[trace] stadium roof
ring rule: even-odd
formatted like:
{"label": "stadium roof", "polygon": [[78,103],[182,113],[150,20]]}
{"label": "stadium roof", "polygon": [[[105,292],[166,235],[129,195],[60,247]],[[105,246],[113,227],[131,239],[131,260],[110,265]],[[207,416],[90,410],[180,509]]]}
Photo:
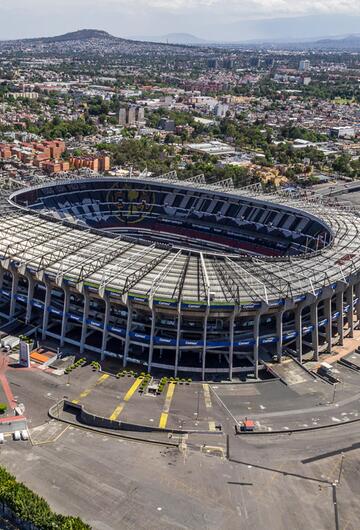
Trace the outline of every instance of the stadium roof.
{"label": "stadium roof", "polygon": [[[322,219],[330,228],[334,236],[332,244],[318,251],[299,256],[274,258],[246,257],[166,247],[162,245],[146,245],[124,238],[107,235],[98,231],[77,227],[28,210],[14,207],[3,208],[0,220],[0,252],[3,264],[15,263],[21,273],[34,272],[39,280],[52,279],[61,287],[65,281],[81,290],[87,285],[103,296],[106,292],[121,297],[125,302],[129,295],[145,299],[150,306],[157,300],[168,302],[216,306],[221,305],[243,305],[295,297],[308,293],[316,294],[322,287],[344,280],[360,271],[360,254],[359,221],[357,213],[348,207],[301,195],[281,193],[264,193],[258,185],[235,190],[229,180],[209,186],[201,176],[185,181],[178,181],[175,172],[155,179],[145,180],[141,177],[136,180],[140,183],[161,183],[175,187],[216,191],[223,195],[246,197],[298,209]],[[54,186],[62,183],[57,181],[48,185]],[[100,179],[85,179],[91,181]]]}

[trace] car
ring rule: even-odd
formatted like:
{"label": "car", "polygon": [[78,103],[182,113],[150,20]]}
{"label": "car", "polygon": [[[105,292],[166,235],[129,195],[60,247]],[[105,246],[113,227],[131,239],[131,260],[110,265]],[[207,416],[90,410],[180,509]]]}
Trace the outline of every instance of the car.
{"label": "car", "polygon": [[3,444],[5,440],[4,438],[4,434],[2,433],[0,433],[0,444]]}
{"label": "car", "polygon": [[15,441],[19,441],[21,438],[20,432],[19,431],[15,431],[13,434],[13,440]]}
{"label": "car", "polygon": [[22,440],[27,441],[29,439],[29,435],[27,430],[22,430],[21,432],[21,436]]}

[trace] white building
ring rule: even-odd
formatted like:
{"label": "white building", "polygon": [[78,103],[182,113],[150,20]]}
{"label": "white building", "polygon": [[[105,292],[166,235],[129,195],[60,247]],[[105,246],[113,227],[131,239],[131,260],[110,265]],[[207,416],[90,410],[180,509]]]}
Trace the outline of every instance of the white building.
{"label": "white building", "polygon": [[302,71],[306,71],[310,70],[310,61],[308,60],[301,60],[299,64],[299,70]]}
{"label": "white building", "polygon": [[349,139],[355,138],[356,134],[354,127],[348,126],[339,126],[337,127],[332,127],[330,130],[330,136],[334,138],[338,138]]}

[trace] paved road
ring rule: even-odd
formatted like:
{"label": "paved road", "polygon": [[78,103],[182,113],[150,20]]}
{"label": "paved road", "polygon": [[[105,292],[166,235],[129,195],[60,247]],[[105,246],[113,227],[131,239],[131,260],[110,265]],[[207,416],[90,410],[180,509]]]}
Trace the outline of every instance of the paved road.
{"label": "paved road", "polygon": [[9,408],[13,408],[16,406],[16,402],[9,384],[6,373],[8,369],[8,356],[4,353],[0,351],[0,384],[2,388],[4,394],[7,400]]}

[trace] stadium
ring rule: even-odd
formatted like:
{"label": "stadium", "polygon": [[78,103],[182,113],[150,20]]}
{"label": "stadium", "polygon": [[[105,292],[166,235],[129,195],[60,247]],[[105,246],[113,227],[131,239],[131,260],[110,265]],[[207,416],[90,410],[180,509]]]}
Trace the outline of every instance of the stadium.
{"label": "stadium", "polygon": [[276,358],[280,363],[284,354],[293,353],[301,363],[306,358],[318,360],[321,352],[331,352],[333,344],[342,344],[345,336],[351,336],[360,319],[360,265],[358,217],[355,211],[330,199],[321,199],[293,191],[267,192],[257,185],[235,190],[230,180],[209,186],[201,175],[181,182],[174,173],[155,178],[117,178],[103,177],[56,181],[15,191],[3,206],[0,221],[1,291],[1,315],[8,319],[21,318],[45,337],[57,340],[60,347],[69,344],[104,358],[108,356],[121,359],[123,364],[139,364],[149,371],[160,370],[176,376],[194,375],[202,379],[251,374],[257,378],[266,361]]}

